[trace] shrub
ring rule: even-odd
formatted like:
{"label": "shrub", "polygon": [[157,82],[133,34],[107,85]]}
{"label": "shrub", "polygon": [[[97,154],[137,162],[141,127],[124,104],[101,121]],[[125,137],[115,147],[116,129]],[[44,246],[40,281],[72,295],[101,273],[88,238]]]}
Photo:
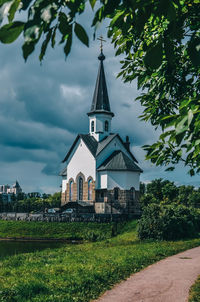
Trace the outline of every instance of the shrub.
{"label": "shrub", "polygon": [[141,218],[138,225],[138,235],[140,239],[149,239],[170,240],[174,240],[193,237],[197,235],[200,230],[200,211],[193,208],[189,208],[185,206],[173,203],[169,205],[155,204],[151,204],[145,207]]}

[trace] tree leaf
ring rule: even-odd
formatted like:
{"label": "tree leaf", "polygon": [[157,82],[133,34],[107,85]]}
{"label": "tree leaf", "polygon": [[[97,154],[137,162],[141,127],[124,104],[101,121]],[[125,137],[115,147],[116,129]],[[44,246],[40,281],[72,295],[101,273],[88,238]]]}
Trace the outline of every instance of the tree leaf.
{"label": "tree leaf", "polygon": [[195,172],[194,173],[194,169],[190,169],[189,172],[190,176],[194,176]]}
{"label": "tree leaf", "polygon": [[16,21],[15,22],[8,24],[7,24],[0,28],[0,41],[3,43],[8,44],[14,42],[19,36],[23,30],[24,28],[24,22]]}
{"label": "tree leaf", "polygon": [[74,31],[76,35],[82,43],[86,45],[88,48],[89,46],[89,39],[87,34],[85,30],[80,24],[76,23],[75,22],[75,26]]}
{"label": "tree leaf", "polygon": [[164,170],[166,171],[172,171],[176,168],[174,167],[170,167],[166,169]]}
{"label": "tree leaf", "polygon": [[113,26],[120,17],[121,16],[124,14],[124,11],[120,11],[116,13],[114,17],[113,16],[111,23],[110,21],[110,26]]}
{"label": "tree leaf", "polygon": [[189,127],[191,123],[193,118],[193,113],[191,109],[188,111],[188,125]]}
{"label": "tree leaf", "polygon": [[147,68],[156,69],[161,65],[162,61],[162,56],[163,54],[162,43],[160,42],[148,49],[144,58],[144,61],[145,65]]}
{"label": "tree leaf", "polygon": [[20,0],[14,0],[10,8],[8,18],[9,22],[13,21],[15,14],[20,4]]}
{"label": "tree leaf", "polygon": [[25,42],[22,47],[23,52],[23,56],[25,60],[26,61],[29,55],[33,52],[35,47],[35,43],[33,42]]}
{"label": "tree leaf", "polygon": [[68,37],[68,38],[64,47],[64,52],[66,56],[66,58],[69,54],[71,49],[72,41],[72,35],[71,33]]}
{"label": "tree leaf", "polygon": [[50,29],[46,36],[46,38],[43,42],[41,47],[41,51],[39,56],[39,60],[42,61],[44,56],[45,55],[48,44],[51,38],[52,33],[52,29]]}
{"label": "tree leaf", "polygon": [[56,32],[57,28],[56,26],[53,31],[53,33],[51,39],[51,44],[52,48],[54,48],[56,40],[55,41],[56,36]]}
{"label": "tree leaf", "polygon": [[72,31],[72,24],[69,24],[69,22],[67,16],[62,12],[60,12],[59,17],[59,24],[58,26],[59,30],[63,36],[62,38],[63,42],[65,40],[65,36],[71,33]]}
{"label": "tree leaf", "polygon": [[191,60],[194,66],[196,67],[200,66],[200,38],[198,37],[194,37],[196,38],[192,38],[190,42],[188,44],[188,53]]}
{"label": "tree leaf", "polygon": [[188,127],[188,125],[185,125],[186,122],[188,118],[188,116],[184,116],[181,120],[176,126],[176,134],[179,134],[185,131]]}
{"label": "tree leaf", "polygon": [[96,0],[89,0],[90,4],[92,8],[93,10],[96,3]]}
{"label": "tree leaf", "polygon": [[1,2],[0,0],[0,24],[1,24],[4,18],[5,17],[6,17],[8,13],[13,2],[13,1],[2,0]]}

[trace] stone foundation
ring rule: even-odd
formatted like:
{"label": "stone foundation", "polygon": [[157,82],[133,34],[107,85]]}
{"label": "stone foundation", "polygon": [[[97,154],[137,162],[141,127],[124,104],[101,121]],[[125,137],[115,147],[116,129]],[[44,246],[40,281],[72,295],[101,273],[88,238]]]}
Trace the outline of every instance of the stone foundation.
{"label": "stone foundation", "polygon": [[[114,188],[113,190],[96,190],[96,196],[95,209],[96,213],[100,213],[101,210],[103,211],[101,213],[126,214],[135,215],[139,215],[141,214],[140,201],[140,193],[139,191],[131,190],[122,190],[118,189],[118,198],[115,198]],[[105,206],[102,205],[105,204]]]}
{"label": "stone foundation", "polygon": [[[91,178],[88,178],[86,182],[84,178],[83,187],[83,201],[87,202],[94,205],[96,213],[101,214],[116,214],[137,215],[141,215],[140,200],[140,195],[139,191],[134,190],[133,188],[129,190],[120,190],[119,188],[115,188],[111,190],[103,189],[99,190],[95,190],[95,181],[92,180],[92,200],[88,200],[88,180]],[[65,193],[62,193],[61,205],[63,206],[69,202],[74,201],[78,201],[78,195],[77,184],[75,181],[73,184],[73,194],[71,200],[69,200],[69,184],[71,180],[68,181]],[[116,195],[116,189],[118,193]]]}

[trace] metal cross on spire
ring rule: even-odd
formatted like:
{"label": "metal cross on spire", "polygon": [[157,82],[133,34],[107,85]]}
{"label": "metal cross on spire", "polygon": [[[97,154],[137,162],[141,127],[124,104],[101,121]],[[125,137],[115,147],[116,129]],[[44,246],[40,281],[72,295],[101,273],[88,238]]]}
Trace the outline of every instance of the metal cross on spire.
{"label": "metal cross on spire", "polygon": [[100,42],[100,50],[102,54],[103,52],[103,42],[106,42],[106,40],[104,40],[102,35],[98,38],[97,38]]}

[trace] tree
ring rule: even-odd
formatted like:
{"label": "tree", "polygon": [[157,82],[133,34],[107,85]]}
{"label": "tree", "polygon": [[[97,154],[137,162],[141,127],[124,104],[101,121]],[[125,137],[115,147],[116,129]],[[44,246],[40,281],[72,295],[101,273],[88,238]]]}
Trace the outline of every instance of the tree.
{"label": "tree", "polygon": [[[64,52],[67,57],[71,50],[73,33],[86,45],[89,46],[89,38],[83,26],[77,22],[77,16],[85,11],[85,4],[89,2],[94,12],[92,23],[95,33],[99,23],[106,19],[111,20],[107,32],[116,50],[116,55],[124,55],[119,75],[126,82],[137,79],[138,86],[143,92],[138,99],[145,108],[141,118],[146,121],[150,121],[155,128],[162,128],[162,133],[157,141],[152,145],[143,146],[147,152],[147,158],[157,165],[171,166],[167,170],[173,170],[176,164],[181,161],[188,167],[191,175],[200,172],[200,102],[199,98],[200,90],[200,81],[199,77],[200,65],[200,0],[98,0],[14,0],[0,0],[0,16],[3,20],[8,15],[8,23],[3,25],[0,29],[0,42],[5,43],[12,43],[23,32],[24,37],[23,54],[25,61],[34,50],[37,43],[42,40],[41,52],[38,59],[43,60],[47,48],[50,43],[53,48],[56,43],[56,39],[60,38],[60,44],[64,44]],[[24,22],[24,14],[21,18],[17,11],[28,11],[27,20]]]}
{"label": "tree", "polygon": [[140,182],[140,195],[143,196],[144,195],[146,190],[146,186],[145,183]]}
{"label": "tree", "polygon": [[191,203],[189,201],[190,197],[193,193],[194,191],[194,187],[192,186],[187,186],[183,185],[179,187],[179,194],[178,199],[179,203],[187,206],[191,205]]}
{"label": "tree", "polygon": [[189,205],[195,208],[200,208],[200,192],[196,191],[193,191],[189,196]]}

